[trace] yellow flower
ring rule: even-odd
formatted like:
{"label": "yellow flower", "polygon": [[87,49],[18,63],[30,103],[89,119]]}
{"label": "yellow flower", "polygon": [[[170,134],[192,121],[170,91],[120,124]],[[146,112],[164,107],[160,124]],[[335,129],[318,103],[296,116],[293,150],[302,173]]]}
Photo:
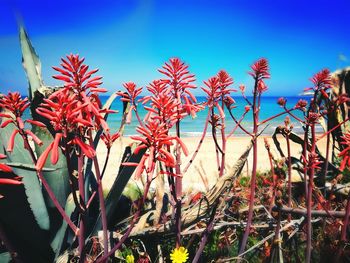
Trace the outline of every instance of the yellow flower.
{"label": "yellow flower", "polygon": [[170,254],[170,258],[172,261],[172,263],[185,263],[187,261],[189,254],[186,248],[185,248],[181,246],[181,247],[173,249],[172,253]]}
{"label": "yellow flower", "polygon": [[134,257],[131,253],[131,255],[127,255],[125,259],[126,263],[134,263]]}

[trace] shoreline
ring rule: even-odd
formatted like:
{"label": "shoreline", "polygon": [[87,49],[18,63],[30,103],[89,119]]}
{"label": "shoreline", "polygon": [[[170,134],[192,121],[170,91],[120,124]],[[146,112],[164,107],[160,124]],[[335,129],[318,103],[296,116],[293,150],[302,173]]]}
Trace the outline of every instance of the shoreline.
{"label": "shoreline", "polygon": [[[216,183],[218,176],[216,160],[215,145],[211,138],[206,137],[203,141],[201,148],[192,164],[188,170],[183,176],[183,187],[184,191],[205,191],[205,186],[202,178],[208,181],[208,187],[210,188]],[[122,155],[126,146],[133,142],[129,137],[122,137],[113,144],[110,155],[110,160],[107,166],[105,177],[103,179],[103,184],[106,189],[110,188],[117,175]],[[250,141],[250,137],[246,136],[234,136],[227,139],[226,158],[226,172],[230,167],[234,165],[237,160],[246,148]],[[271,152],[276,159],[281,159],[270,135],[261,135],[258,139],[258,171],[263,172],[269,171],[270,167],[268,155],[264,145],[264,138],[267,138],[270,145]],[[189,154],[186,158],[182,153],[182,169],[186,166],[197,146],[201,137],[187,137],[181,138],[188,148]],[[106,156],[106,149],[101,143],[97,149],[98,160],[102,166]],[[302,149],[300,145],[291,142],[291,155],[299,158]],[[251,171],[252,157],[252,150],[248,156],[248,161],[243,169],[242,174],[247,176],[247,171]],[[326,146],[326,137],[318,141],[317,145],[321,153],[325,156]],[[285,154],[287,152],[286,141],[282,135],[277,135],[281,148]],[[300,177],[296,173],[292,173],[292,181],[300,181]]]}

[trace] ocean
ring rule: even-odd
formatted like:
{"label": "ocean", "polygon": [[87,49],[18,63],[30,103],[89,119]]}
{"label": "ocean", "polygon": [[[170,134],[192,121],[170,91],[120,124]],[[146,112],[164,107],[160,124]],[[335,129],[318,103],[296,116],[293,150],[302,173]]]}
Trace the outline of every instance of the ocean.
{"label": "ocean", "polygon": [[[188,116],[181,121],[181,137],[196,137],[202,134],[208,109],[207,108],[197,113],[196,119]],[[277,99],[280,97],[262,97],[261,103],[260,120],[261,121],[279,113],[284,110],[277,104]],[[111,109],[120,111],[119,113],[113,114],[109,114],[107,121],[110,127],[112,132],[116,132],[119,129],[122,117],[123,104],[117,97],[113,103]],[[261,126],[262,129],[267,125],[266,129],[264,130],[263,134],[267,135],[271,135],[277,126],[283,125],[286,114],[278,117]],[[244,112],[244,108],[247,104],[245,100],[241,97],[233,97],[236,103],[232,112],[238,120]],[[132,122],[126,125],[124,133],[125,136],[129,136],[137,134],[135,130],[138,124],[137,119],[133,113]],[[253,127],[252,111],[250,111],[242,122],[242,126],[249,131],[251,131]],[[287,108],[292,108],[298,101],[300,99],[310,100],[310,97],[304,97],[297,96],[293,97],[285,97],[287,100]],[[225,109],[226,121],[226,133],[228,134],[235,126],[235,124],[228,112]],[[293,131],[296,133],[303,133],[302,125],[291,117],[291,121],[294,126]],[[138,107],[139,114],[142,119],[145,116],[147,112],[139,102]],[[246,134],[238,128],[233,135],[237,136],[243,136]],[[295,110],[293,113],[300,118],[303,119],[303,113],[299,110]],[[198,96],[196,100],[200,103],[206,101],[206,97],[202,96]],[[100,99],[103,104],[106,102],[109,96],[101,96]],[[211,129],[209,125],[207,133],[207,137],[211,135]],[[29,111],[26,111],[24,118],[30,118]],[[323,127],[317,126],[317,132],[321,132]],[[174,134],[174,130],[170,132]]]}
{"label": "ocean", "polygon": [[[197,117],[193,119],[190,115],[181,120],[181,136],[186,137],[193,137],[202,135],[208,108],[205,109],[197,113]],[[277,99],[280,97],[262,97],[261,103],[260,120],[261,121],[283,111],[283,110],[277,103]],[[112,110],[119,110],[119,113],[109,115],[108,119],[108,123],[112,131],[116,131],[119,127],[122,116],[122,103],[117,97],[112,106]],[[271,135],[277,126],[283,125],[286,114],[285,114],[274,119],[267,123],[268,125],[262,134]],[[244,108],[247,104],[243,97],[233,97],[236,103],[236,107],[232,111],[233,115],[238,119],[243,115]],[[138,124],[136,117],[133,115],[131,124],[126,125],[125,132],[126,136],[135,134],[135,129]],[[248,131],[251,131],[253,127],[253,123],[252,110],[245,117],[242,124]],[[287,100],[287,107],[292,108],[298,101],[300,99],[310,100],[310,97],[304,97],[297,96],[293,97],[285,97]],[[235,126],[235,124],[228,112],[225,109],[226,121],[226,133],[228,134]],[[303,133],[302,125],[291,117],[291,120],[294,126],[293,131],[297,133]],[[139,103],[138,108],[139,114],[142,119],[146,115],[147,111],[143,108],[141,103]],[[295,110],[293,113],[300,118],[304,120],[303,113],[299,110]],[[239,136],[243,136],[246,134],[238,128],[233,135]],[[206,97],[202,96],[198,96],[196,100],[200,103],[206,101]],[[104,102],[109,98],[107,97],[102,97],[100,101]],[[211,133],[211,129],[209,125],[207,133],[208,137]],[[318,132],[322,131],[322,128],[318,125],[317,130]],[[267,125],[262,125],[262,128]]]}

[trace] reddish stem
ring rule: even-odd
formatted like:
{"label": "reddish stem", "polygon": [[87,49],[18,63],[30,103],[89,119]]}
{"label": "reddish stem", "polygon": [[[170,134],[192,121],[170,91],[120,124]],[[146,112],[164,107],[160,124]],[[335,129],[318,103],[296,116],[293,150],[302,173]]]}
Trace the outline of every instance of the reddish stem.
{"label": "reddish stem", "polygon": [[324,172],[322,180],[323,192],[325,196],[326,190],[326,179],[328,171],[329,159],[329,154],[330,138],[330,133],[327,134],[326,149],[326,154],[324,168]]}
{"label": "reddish stem", "polygon": [[[219,177],[222,177],[224,173],[225,169],[225,162],[226,148],[226,144],[225,127],[225,116],[223,116],[221,124],[221,129],[222,147],[221,160],[221,164],[219,173]],[[224,106],[223,97],[222,100],[222,109],[224,112]]]}
{"label": "reddish stem", "polygon": [[269,160],[270,165],[271,175],[273,182],[271,188],[270,186],[270,191],[272,194],[270,201],[270,203],[269,212],[271,213],[273,206],[274,208],[275,203],[275,199],[277,183],[277,177],[275,173],[272,157],[271,151],[270,151],[269,147],[267,148]]}
{"label": "reddish stem", "polygon": [[194,259],[193,259],[192,263],[196,263],[198,262],[206,244],[208,240],[208,238],[214,227],[215,219],[216,219],[215,217],[218,205],[219,205],[219,199],[218,199],[213,209],[206,228],[202,235],[200,243],[195,255]]}
{"label": "reddish stem", "polygon": [[138,113],[136,105],[134,105],[134,111],[137,119],[139,123],[142,127],[144,127],[143,123]]}
{"label": "reddish stem", "polygon": [[282,115],[292,112],[292,111],[296,109],[294,108],[290,109],[287,109],[284,111],[280,113],[270,117],[258,123],[259,126],[267,122],[271,121],[271,120],[276,118]]}
{"label": "reddish stem", "polygon": [[244,234],[242,240],[238,255],[239,254],[242,254],[244,251],[247,244],[248,238],[249,235],[252,222],[253,211],[255,195],[256,182],[257,162],[257,149],[258,151],[257,144],[258,125],[259,119],[258,121],[259,115],[259,110],[257,107],[257,98],[258,94],[257,91],[257,87],[258,79],[255,79],[254,91],[253,110],[253,136],[253,163],[251,181],[250,193],[249,206],[247,222]]}
{"label": "reddish stem", "polygon": [[252,137],[253,137],[253,134],[246,130],[237,120],[232,113],[231,109],[227,106],[227,108],[229,112],[231,117],[239,128],[248,135]]}
{"label": "reddish stem", "polygon": [[[312,242],[312,226],[311,222],[312,216],[311,217],[312,203],[313,181],[315,170],[312,164],[311,163],[311,167],[308,167],[309,173],[309,179],[307,196],[307,237],[306,258],[306,262],[311,262]],[[312,141],[311,152],[313,154],[315,154],[316,147],[315,138],[315,124],[312,123],[310,126],[311,126]]]}
{"label": "reddish stem", "polygon": [[203,132],[197,147],[190,160],[186,166],[183,171],[183,174],[185,174],[193,162],[200,149],[205,137],[207,131],[209,120],[210,114],[210,110],[209,108],[208,112],[204,127]]}
{"label": "reddish stem", "polygon": [[316,143],[317,142],[332,132],[336,129],[340,127],[341,125],[350,120],[350,117],[346,119],[342,122],[338,124],[334,127],[326,132],[327,133],[322,134],[319,138],[316,139]]}
{"label": "reddish stem", "polygon": [[[102,224],[103,236],[104,254],[106,255],[108,252],[108,239],[107,224],[107,220],[105,204],[104,200],[102,182],[100,170],[98,161],[96,155],[93,157],[93,161],[95,170],[95,174],[98,186],[98,191],[100,207],[101,217]],[[94,147],[91,130],[89,130],[89,142],[91,147]]]}
{"label": "reddish stem", "polygon": [[226,138],[227,139],[232,136],[237,129],[241,124],[241,123],[243,120],[245,116],[248,112],[249,111],[245,111],[241,117],[238,121],[235,126]]}
{"label": "reddish stem", "polygon": [[[78,184],[80,199],[79,198],[81,205],[82,203],[84,208],[85,206],[85,199],[84,178],[84,171],[83,173],[84,165],[84,156],[81,152],[78,158]],[[80,232],[78,240],[79,238],[79,253],[81,262],[85,261],[84,260],[84,257],[83,252],[85,244],[85,211],[84,213],[80,213],[81,218],[79,224]]]}
{"label": "reddish stem", "polygon": [[[292,169],[291,154],[290,141],[289,137],[289,133],[287,131],[286,138],[287,146],[288,164],[288,207],[291,208],[292,206],[292,194],[291,185]],[[292,221],[291,220],[291,216],[292,215],[288,214],[288,222]]]}

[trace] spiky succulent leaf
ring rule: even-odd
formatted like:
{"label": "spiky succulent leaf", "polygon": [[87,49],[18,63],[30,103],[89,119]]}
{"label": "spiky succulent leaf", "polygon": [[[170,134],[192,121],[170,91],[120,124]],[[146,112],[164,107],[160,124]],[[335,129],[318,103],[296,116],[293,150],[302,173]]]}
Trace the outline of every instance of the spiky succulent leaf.
{"label": "spiky succulent leaf", "polygon": [[[13,248],[25,262],[52,262],[53,256],[53,252],[50,246],[48,231],[42,229],[37,222],[41,220],[36,219],[28,201],[27,194],[28,190],[25,185],[0,185],[0,192],[3,197],[0,201],[0,223],[3,233],[7,238]],[[0,172],[0,176],[3,178],[13,179],[18,174]],[[37,180],[36,175],[32,175],[31,172],[25,171],[25,176],[33,178]],[[43,211],[45,211],[45,205],[41,196],[41,202]],[[33,191],[39,195],[41,195],[41,188]],[[48,215],[44,219],[48,220]]]}
{"label": "spiky succulent leaf", "polygon": [[[44,199],[42,193],[42,189],[35,171],[30,171],[27,169],[23,169],[19,167],[13,167],[13,170],[16,175],[23,177],[23,182],[28,202],[36,220],[40,227],[45,230],[48,230],[50,226],[49,218]],[[4,162],[13,163],[22,163],[25,167],[33,164],[32,160],[28,152],[23,149],[23,139],[18,135],[16,136],[15,141],[15,145],[12,153],[5,152],[7,142],[10,137],[13,130],[15,128],[12,123],[3,128],[0,131],[0,152],[7,155],[7,159],[3,160]]]}
{"label": "spiky succulent leaf", "polygon": [[21,25],[20,30],[20,41],[22,53],[22,60],[23,66],[26,72],[29,83],[29,98],[32,99],[36,90],[40,90],[43,85],[42,79],[41,76],[41,63],[32,45],[24,28]]}
{"label": "spiky succulent leaf", "polygon": [[[68,226],[66,222],[64,220],[60,228],[56,234],[55,237],[51,243],[51,246],[55,253],[56,254],[55,259],[57,259],[61,250],[66,235],[67,227]],[[65,211],[68,216],[71,216],[74,211],[75,207],[75,205],[72,194],[70,194],[67,199],[65,207]]]}

